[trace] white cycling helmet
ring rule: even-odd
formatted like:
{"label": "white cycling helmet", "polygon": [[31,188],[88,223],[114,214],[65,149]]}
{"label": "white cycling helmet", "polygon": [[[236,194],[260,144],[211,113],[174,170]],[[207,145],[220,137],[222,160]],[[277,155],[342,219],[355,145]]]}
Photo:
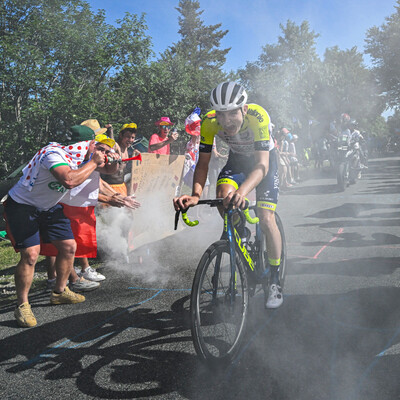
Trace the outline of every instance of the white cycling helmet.
{"label": "white cycling helmet", "polygon": [[210,96],[210,100],[213,108],[217,111],[228,111],[237,109],[242,107],[246,104],[247,98],[247,94],[243,86],[237,83],[233,82],[223,82],[213,89]]}

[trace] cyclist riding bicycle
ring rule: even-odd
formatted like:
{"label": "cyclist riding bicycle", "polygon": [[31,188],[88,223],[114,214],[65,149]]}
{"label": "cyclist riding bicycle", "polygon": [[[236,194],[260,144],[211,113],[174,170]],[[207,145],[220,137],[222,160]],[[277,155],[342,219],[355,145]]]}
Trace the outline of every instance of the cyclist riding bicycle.
{"label": "cyclist riding bicycle", "polygon": [[280,257],[282,246],[280,233],[275,220],[275,211],[278,197],[279,185],[277,157],[274,146],[274,141],[270,134],[270,118],[266,110],[255,104],[246,104],[247,94],[244,87],[234,82],[223,82],[211,91],[210,100],[214,110],[207,113],[203,120],[201,127],[201,138],[199,159],[194,174],[192,195],[183,195],[174,199],[174,206],[176,210],[184,210],[197,204],[199,200],[206,182],[214,137],[218,136],[228,144],[230,150],[227,163],[218,176],[216,192],[217,198],[223,198],[224,207],[231,205],[235,207],[244,207],[246,195],[256,188],[257,212],[261,228],[266,237],[267,244],[268,258],[271,274],[269,281],[269,288],[265,288],[266,308],[277,308],[283,303],[283,295],[279,280]]}

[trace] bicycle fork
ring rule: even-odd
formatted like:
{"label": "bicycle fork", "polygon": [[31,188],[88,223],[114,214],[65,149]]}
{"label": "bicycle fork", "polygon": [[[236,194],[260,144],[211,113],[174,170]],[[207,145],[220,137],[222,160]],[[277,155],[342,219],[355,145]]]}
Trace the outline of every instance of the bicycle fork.
{"label": "bicycle fork", "polygon": [[230,268],[231,272],[229,286],[229,295],[230,305],[232,308],[235,302],[235,298],[237,282],[236,261],[235,240],[233,232],[232,215],[232,210],[228,210],[224,215],[224,228],[227,233],[229,246],[230,256]]}

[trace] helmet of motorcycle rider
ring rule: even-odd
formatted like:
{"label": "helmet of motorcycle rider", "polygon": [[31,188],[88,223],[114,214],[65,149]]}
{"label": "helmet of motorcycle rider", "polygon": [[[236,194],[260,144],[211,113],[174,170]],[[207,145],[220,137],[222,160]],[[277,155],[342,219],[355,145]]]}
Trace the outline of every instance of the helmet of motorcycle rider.
{"label": "helmet of motorcycle rider", "polygon": [[342,113],[341,115],[341,119],[342,123],[345,123],[350,121],[350,115],[346,113]]}
{"label": "helmet of motorcycle rider", "polygon": [[212,106],[214,110],[219,111],[229,111],[241,108],[245,105],[248,97],[245,88],[236,82],[231,82],[227,81],[222,83],[221,83],[215,88],[211,91],[210,100]]}

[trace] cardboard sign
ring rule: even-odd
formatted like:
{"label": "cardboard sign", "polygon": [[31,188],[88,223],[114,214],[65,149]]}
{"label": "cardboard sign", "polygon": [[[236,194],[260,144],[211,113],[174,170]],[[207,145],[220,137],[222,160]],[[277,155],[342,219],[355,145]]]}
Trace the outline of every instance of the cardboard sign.
{"label": "cardboard sign", "polygon": [[146,244],[151,243],[164,238],[175,233],[174,228],[174,220],[175,214],[172,201],[175,196],[179,194],[185,156],[181,155],[162,155],[150,153],[142,153],[142,163],[135,161],[132,162],[132,168],[129,194],[130,193],[136,194],[136,200],[142,204],[140,208],[132,212],[133,219],[129,242],[129,252]]}

